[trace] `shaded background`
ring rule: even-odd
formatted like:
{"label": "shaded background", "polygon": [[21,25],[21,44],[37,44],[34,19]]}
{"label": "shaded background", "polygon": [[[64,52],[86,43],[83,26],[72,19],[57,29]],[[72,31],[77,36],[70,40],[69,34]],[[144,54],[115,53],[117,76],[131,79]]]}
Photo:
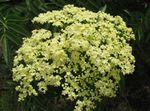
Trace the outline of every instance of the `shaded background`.
{"label": "shaded background", "polygon": [[33,25],[31,22],[32,18],[40,13],[45,12],[49,10],[60,9],[67,4],[73,4],[76,6],[80,6],[85,7],[89,10],[96,12],[100,10],[111,14],[112,15],[120,15],[124,20],[127,24],[127,26],[132,27],[134,32],[136,36],[136,40],[131,42],[133,49],[133,54],[136,59],[136,65],[134,74],[123,77],[120,83],[120,88],[118,92],[117,97],[113,98],[104,98],[101,103],[97,103],[97,107],[94,111],[150,111],[150,0],[0,0],[0,111],[72,111],[74,103],[66,100],[60,96],[60,92],[56,87],[55,92],[50,91],[45,95],[41,95],[37,97],[31,97],[27,98],[24,102],[17,102],[17,93],[15,90],[15,84],[12,80],[11,75],[12,61],[16,50],[21,46],[23,37],[29,37],[31,34],[31,30],[39,27],[37,24]]}

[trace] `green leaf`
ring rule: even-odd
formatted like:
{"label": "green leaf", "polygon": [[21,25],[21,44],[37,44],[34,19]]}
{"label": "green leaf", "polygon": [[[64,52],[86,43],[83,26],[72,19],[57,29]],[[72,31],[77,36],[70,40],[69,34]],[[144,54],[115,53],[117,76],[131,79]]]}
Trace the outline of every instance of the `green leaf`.
{"label": "green leaf", "polygon": [[7,31],[7,35],[6,36],[9,40],[17,45],[20,45],[21,43],[21,39],[18,34],[15,34],[10,31]]}
{"label": "green leaf", "polygon": [[1,11],[5,10],[9,8],[9,5],[7,4],[4,4],[0,5],[0,11]]}
{"label": "green leaf", "polygon": [[9,23],[8,25],[8,29],[9,28],[13,31],[17,33],[23,35],[21,36],[25,36],[25,37],[29,35],[29,34],[25,28],[25,27],[20,25],[20,24],[13,23]]}
{"label": "green leaf", "polygon": [[121,76],[121,79],[119,83],[119,91],[121,95],[124,93],[125,89],[125,77],[123,75],[119,75]]}
{"label": "green leaf", "polygon": [[95,2],[92,1],[94,0],[88,0],[88,2],[92,5],[97,9],[98,9],[98,7]]}
{"label": "green leaf", "polygon": [[99,9],[103,12],[105,12],[106,11],[107,7],[106,3],[102,8]]}
{"label": "green leaf", "polygon": [[6,35],[4,33],[2,41],[2,47],[4,59],[7,65],[10,66],[11,66],[10,61],[10,49]]}
{"label": "green leaf", "polygon": [[20,22],[18,23],[22,22],[20,21],[25,22],[29,20],[29,18],[22,17],[14,14],[10,14],[6,17],[9,24],[10,21],[10,23],[14,23],[14,21],[16,25],[17,23],[15,22]]}
{"label": "green leaf", "polygon": [[138,36],[138,41],[141,41],[143,33],[143,31],[141,27],[139,27],[138,30],[137,34],[138,34],[137,38]]}

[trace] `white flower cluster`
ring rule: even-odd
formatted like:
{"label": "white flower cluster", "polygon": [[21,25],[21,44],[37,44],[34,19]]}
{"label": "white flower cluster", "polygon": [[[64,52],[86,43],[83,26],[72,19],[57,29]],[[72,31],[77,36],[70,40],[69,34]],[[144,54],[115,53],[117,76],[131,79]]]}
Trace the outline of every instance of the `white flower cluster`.
{"label": "white flower cluster", "polygon": [[123,21],[119,16],[114,17],[102,12],[95,13],[87,10],[84,8],[79,8],[72,5],[66,5],[62,10],[43,13],[33,19],[33,22],[44,24],[51,24],[51,27],[57,29],[57,31],[50,31],[45,29],[33,30],[31,38],[25,38],[22,47],[17,51],[17,55],[14,59],[13,80],[19,83],[16,89],[19,93],[19,100],[24,100],[28,96],[34,95],[37,96],[40,92],[44,93],[48,90],[48,86],[62,87],[62,95],[67,96],[69,100],[76,101],[75,111],[84,111],[82,110],[90,111],[96,107],[95,104],[96,101],[100,101],[103,96],[111,97],[115,96],[118,86],[120,79],[120,75],[130,74],[133,73],[135,60],[132,54],[132,49],[128,42],[132,39],[134,39],[134,35],[131,28],[127,28],[125,23]]}

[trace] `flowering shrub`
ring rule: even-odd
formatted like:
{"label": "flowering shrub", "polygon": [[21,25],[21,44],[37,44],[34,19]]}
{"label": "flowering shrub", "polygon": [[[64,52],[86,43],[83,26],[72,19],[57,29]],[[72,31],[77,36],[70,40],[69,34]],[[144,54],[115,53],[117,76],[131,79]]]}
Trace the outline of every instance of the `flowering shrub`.
{"label": "flowering shrub", "polygon": [[31,38],[24,38],[23,44],[21,48],[17,51],[17,54],[14,59],[13,80],[19,83],[16,89],[19,93],[19,100],[24,100],[28,96],[32,95],[36,96],[40,93],[44,93],[48,90],[48,86],[62,87],[62,94],[72,101],[76,101],[75,111],[82,111],[84,110],[89,111],[95,108],[95,102],[101,100],[103,96],[111,97],[115,96],[118,86],[120,79],[120,75],[123,75],[133,73],[135,60],[132,54],[132,49],[128,42],[132,39],[134,39],[134,35],[131,28],[127,28],[121,17],[117,16],[113,17],[103,12],[99,12],[95,13],[87,10],[84,8],[79,8],[72,5],[66,5],[62,10],[43,13],[33,19],[33,22],[44,24],[50,24],[52,29],[53,30],[39,29],[33,30]]}

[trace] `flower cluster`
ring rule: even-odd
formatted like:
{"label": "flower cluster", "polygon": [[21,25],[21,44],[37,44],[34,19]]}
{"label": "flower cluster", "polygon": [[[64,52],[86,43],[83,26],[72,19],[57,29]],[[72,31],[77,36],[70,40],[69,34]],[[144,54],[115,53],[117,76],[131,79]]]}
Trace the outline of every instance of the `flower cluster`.
{"label": "flower cluster", "polygon": [[76,101],[75,111],[84,111],[82,110],[90,111],[96,107],[95,104],[96,101],[100,101],[104,96],[111,97],[115,96],[118,86],[120,79],[120,75],[130,74],[133,73],[135,60],[132,54],[132,49],[128,42],[132,39],[134,39],[134,35],[131,28],[127,28],[125,23],[120,16],[116,16],[114,17],[110,15],[103,12],[99,12],[95,13],[87,10],[84,8],[79,8],[72,5],[66,5],[62,10],[43,13],[33,19],[33,22],[44,24],[50,24],[52,28],[57,29],[52,31],[44,29],[33,30],[31,38],[25,38],[22,46],[17,52],[17,54],[14,59],[13,78],[14,81],[18,82],[16,89],[19,93],[19,100],[24,100],[28,96],[32,95],[36,96],[40,93],[44,93],[48,90],[48,86],[62,87],[62,94],[72,101]]}

